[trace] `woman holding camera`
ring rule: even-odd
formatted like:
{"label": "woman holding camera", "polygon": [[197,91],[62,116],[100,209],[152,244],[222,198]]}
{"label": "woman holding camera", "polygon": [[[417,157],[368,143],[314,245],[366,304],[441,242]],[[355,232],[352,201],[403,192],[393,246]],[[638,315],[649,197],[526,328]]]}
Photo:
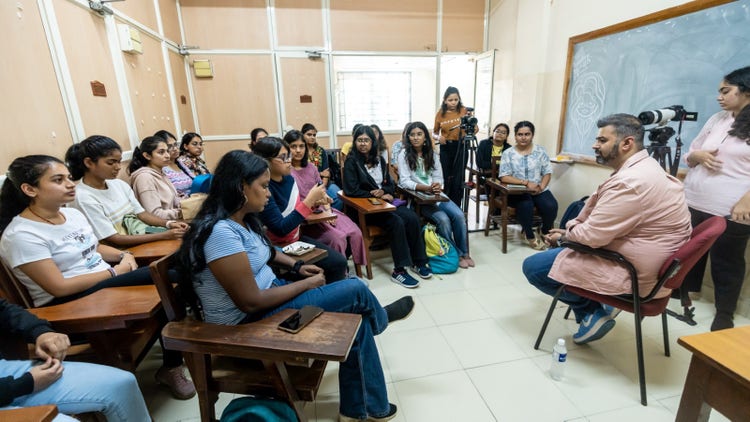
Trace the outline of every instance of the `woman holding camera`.
{"label": "woman holding camera", "polygon": [[[442,104],[435,117],[433,133],[433,139],[440,142],[440,160],[445,180],[445,194],[460,208],[463,197],[463,187],[464,173],[468,155],[465,151],[465,146],[460,143],[465,133],[461,128],[462,118],[468,114],[469,110],[462,104],[459,92],[457,88],[450,86],[445,91]],[[464,147],[463,154],[460,148],[460,145]]]}
{"label": "woman holding camera", "polygon": [[719,84],[717,101],[723,110],[711,116],[691,145],[686,158],[689,168],[684,184],[693,227],[714,215],[730,217],[725,231],[685,278],[684,285],[691,291],[700,290],[709,253],[711,258],[711,273],[714,284],[716,315],[711,326],[712,331],[733,327],[733,316],[743,284],[745,273],[745,252],[750,233],[750,164],[750,65],[727,74]]}

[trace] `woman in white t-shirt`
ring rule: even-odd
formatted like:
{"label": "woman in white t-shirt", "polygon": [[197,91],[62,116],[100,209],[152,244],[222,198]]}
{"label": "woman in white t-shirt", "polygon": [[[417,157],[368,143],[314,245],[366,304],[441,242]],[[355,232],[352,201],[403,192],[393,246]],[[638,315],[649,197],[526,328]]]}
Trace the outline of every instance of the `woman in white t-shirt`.
{"label": "woman in white t-shirt", "polygon": [[[157,240],[182,238],[189,225],[185,223],[158,217],[145,210],[138,201],[129,185],[116,177],[121,169],[122,152],[120,145],[107,136],[94,135],[70,147],[66,153],[65,160],[69,168],[73,180],[82,180],[78,185],[75,199],[69,204],[85,215],[92,227],[97,239],[116,246],[127,247]],[[122,226],[123,219],[126,214],[135,214],[142,221],[150,226],[166,227],[167,230],[159,233],[129,234]]]}
{"label": "woman in white t-shirt", "polygon": [[[63,207],[75,199],[76,187],[65,164],[57,158],[44,155],[31,155],[15,159],[11,164],[0,194],[0,256],[29,291],[35,306],[49,305],[67,302],[107,287],[153,284],[148,267],[139,268],[132,255],[109,246],[99,244],[86,218],[78,210]],[[176,397],[186,399],[196,394],[192,383],[184,377],[180,353],[165,351],[164,365],[157,373],[157,380],[168,385]]]}

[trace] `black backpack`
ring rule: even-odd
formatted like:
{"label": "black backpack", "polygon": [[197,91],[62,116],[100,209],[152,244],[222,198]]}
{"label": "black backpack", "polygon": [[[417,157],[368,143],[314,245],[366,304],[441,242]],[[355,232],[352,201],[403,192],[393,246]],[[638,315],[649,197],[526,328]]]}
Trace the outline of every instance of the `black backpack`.
{"label": "black backpack", "polygon": [[578,216],[578,215],[585,205],[586,201],[590,196],[585,196],[580,199],[571,203],[566,209],[560,221],[560,229],[566,229],[566,224],[569,220],[573,219]]}
{"label": "black backpack", "polygon": [[328,160],[330,176],[330,182],[335,184],[340,187],[343,187],[341,177],[341,163],[338,162],[338,155],[336,151],[325,151],[328,156]]}

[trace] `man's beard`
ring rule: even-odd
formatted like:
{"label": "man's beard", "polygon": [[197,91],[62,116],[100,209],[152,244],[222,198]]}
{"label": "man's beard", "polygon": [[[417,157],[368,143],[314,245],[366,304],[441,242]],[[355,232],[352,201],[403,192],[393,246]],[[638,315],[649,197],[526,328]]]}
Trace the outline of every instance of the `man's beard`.
{"label": "man's beard", "polygon": [[596,162],[601,165],[607,165],[619,156],[619,141],[617,141],[606,157],[600,154],[596,154]]}

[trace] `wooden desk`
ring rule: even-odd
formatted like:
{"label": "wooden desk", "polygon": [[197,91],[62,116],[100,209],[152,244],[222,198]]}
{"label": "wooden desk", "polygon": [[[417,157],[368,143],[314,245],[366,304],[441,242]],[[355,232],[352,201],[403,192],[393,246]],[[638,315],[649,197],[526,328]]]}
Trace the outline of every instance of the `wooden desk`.
{"label": "wooden desk", "polygon": [[370,214],[384,212],[391,212],[396,210],[395,206],[383,200],[379,200],[382,204],[376,205],[369,202],[369,198],[358,198],[346,196],[340,194],[339,196],[346,205],[351,207],[360,212],[367,214]]}
{"label": "wooden desk", "polygon": [[496,198],[499,198],[501,203],[500,208],[500,221],[502,233],[502,253],[507,253],[507,227],[509,219],[508,212],[508,196],[530,193],[531,191],[524,187],[523,189],[509,188],[507,184],[501,182],[496,178],[491,178],[486,180],[486,184],[490,190],[490,195],[488,200],[489,206],[484,232],[485,236],[489,236],[489,230],[490,222],[496,222],[498,218],[493,215],[496,209],[495,202]]}
{"label": "wooden desk", "polygon": [[316,213],[311,214],[304,220],[303,225],[316,224],[325,222],[334,221],[337,219],[337,214],[335,214],[329,209],[327,210],[322,208],[322,212]]}
{"label": "wooden desk", "polygon": [[101,331],[125,328],[129,326],[130,322],[154,317],[161,309],[161,304],[159,296],[154,285],[134,286],[105,288],[73,301],[58,305],[27,309],[38,317],[50,321],[53,327],[57,331],[68,333],[80,333],[92,331]]}
{"label": "wooden desk", "polygon": [[288,255],[296,260],[303,260],[307,264],[313,264],[327,257],[329,253],[324,249],[319,248],[315,248],[310,251],[304,254],[296,256],[294,255]]}
{"label": "wooden desk", "polygon": [[742,421],[750,420],[750,326],[736,328],[682,337],[678,338],[678,343],[693,353],[676,418],[676,422],[708,421],[711,409],[715,409],[731,420]]}
{"label": "wooden desk", "polygon": [[54,405],[42,405],[40,406],[25,407],[13,409],[0,410],[0,422],[51,422],[58,414],[58,408]]}
{"label": "wooden desk", "polygon": [[171,254],[178,250],[181,244],[181,239],[172,239],[170,240],[162,240],[145,243],[128,248],[127,250],[133,254],[139,266],[147,266],[152,262],[160,258]]}
{"label": "wooden desk", "polygon": [[451,200],[444,194],[430,194],[410,189],[399,188],[406,194],[418,205],[435,205],[441,202],[446,202]]}

